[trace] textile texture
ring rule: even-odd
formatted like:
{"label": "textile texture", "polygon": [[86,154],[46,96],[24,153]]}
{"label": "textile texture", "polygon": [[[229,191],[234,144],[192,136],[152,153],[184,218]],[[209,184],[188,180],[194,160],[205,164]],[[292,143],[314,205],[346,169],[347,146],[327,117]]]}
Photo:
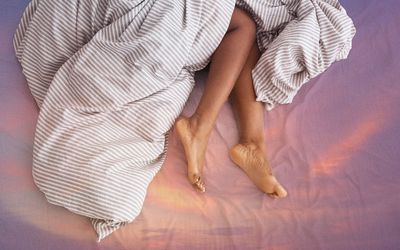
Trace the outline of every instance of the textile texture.
{"label": "textile texture", "polygon": [[160,169],[165,159],[170,130],[185,104],[194,85],[194,73],[204,68],[226,32],[235,5],[249,12],[257,24],[257,41],[262,55],[253,72],[254,86],[258,101],[264,102],[268,111],[280,104],[289,103],[302,85],[328,68],[334,61],[346,58],[349,52],[355,29],[349,17],[337,1],[263,1],[259,0],[219,1],[144,0],[126,1],[101,0],[93,1],[61,1],[33,0],[26,8],[14,37],[14,48],[32,94],[40,110],[35,135],[32,172],[35,183],[44,194],[50,203],[64,207],[72,212],[89,217],[98,236],[99,241],[122,226],[133,221],[142,208],[148,185]]}

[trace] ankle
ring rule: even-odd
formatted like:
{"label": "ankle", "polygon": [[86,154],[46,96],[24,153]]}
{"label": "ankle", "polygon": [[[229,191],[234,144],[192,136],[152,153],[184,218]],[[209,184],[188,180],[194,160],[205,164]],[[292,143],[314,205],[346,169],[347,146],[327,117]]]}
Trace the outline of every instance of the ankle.
{"label": "ankle", "polygon": [[240,138],[239,143],[240,144],[250,147],[252,149],[258,149],[265,153],[266,153],[266,147],[263,138]]}
{"label": "ankle", "polygon": [[212,122],[209,121],[199,114],[198,113],[194,113],[190,118],[189,116],[189,124],[192,131],[196,136],[203,136],[208,137],[212,129]]}

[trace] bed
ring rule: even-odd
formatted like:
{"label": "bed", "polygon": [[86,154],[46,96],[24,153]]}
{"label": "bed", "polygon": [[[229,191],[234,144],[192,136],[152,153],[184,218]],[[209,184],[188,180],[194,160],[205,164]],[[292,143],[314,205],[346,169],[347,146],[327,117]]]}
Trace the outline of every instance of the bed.
{"label": "bed", "polygon": [[[341,0],[342,4],[354,21],[357,31],[349,58],[336,63],[321,75],[304,85],[291,104],[283,105],[265,113],[265,132],[268,154],[274,173],[290,193],[285,199],[274,200],[259,191],[248,178],[228,157],[228,149],[237,142],[238,136],[231,106],[227,103],[222,109],[210,138],[204,171],[207,192],[203,195],[196,192],[190,185],[186,177],[186,161],[182,145],[177,137],[176,131],[172,130],[167,156],[164,165],[149,187],[141,214],[133,222],[116,231],[100,243],[95,242],[96,236],[88,219],[70,212],[64,208],[49,204],[32,181],[32,146],[38,112],[12,48],[12,36],[23,10],[29,1],[1,1],[0,89],[0,249],[397,249],[400,243],[400,190],[399,179],[400,99],[399,73],[400,59],[400,37],[398,12],[400,5],[397,1],[381,1]],[[190,115],[198,104],[207,75],[206,69],[196,73],[196,84],[183,111],[183,115]]]}

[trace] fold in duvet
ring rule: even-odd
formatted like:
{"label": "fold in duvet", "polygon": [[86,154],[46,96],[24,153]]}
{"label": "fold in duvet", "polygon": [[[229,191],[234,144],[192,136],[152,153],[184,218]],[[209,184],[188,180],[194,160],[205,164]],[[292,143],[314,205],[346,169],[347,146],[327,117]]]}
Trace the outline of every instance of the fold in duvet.
{"label": "fold in duvet", "polygon": [[194,86],[194,73],[207,65],[212,54],[222,40],[227,30],[235,6],[246,10],[257,23],[257,42],[262,55],[252,73],[257,100],[265,103],[266,110],[270,110],[280,104],[290,103],[302,85],[325,70],[334,62],[347,57],[355,31],[353,23],[337,0],[299,0],[295,1],[255,0],[188,1],[180,0],[94,0],[88,1],[34,0],[26,7],[14,37],[14,48],[31,92],[39,108],[39,113],[34,142],[32,171],[34,182],[50,203],[64,207],[70,211],[90,218],[100,241],[122,226],[133,221],[141,211],[148,186],[161,167],[165,159],[170,130],[183,108]]}

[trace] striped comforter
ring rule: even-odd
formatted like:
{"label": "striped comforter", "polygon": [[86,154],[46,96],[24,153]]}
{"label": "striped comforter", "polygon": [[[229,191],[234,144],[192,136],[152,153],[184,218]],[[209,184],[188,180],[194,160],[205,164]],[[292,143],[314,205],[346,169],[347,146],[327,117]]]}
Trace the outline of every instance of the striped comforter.
{"label": "striped comforter", "polygon": [[14,48],[32,94],[40,110],[34,140],[32,173],[35,183],[50,203],[64,207],[72,212],[89,217],[100,240],[127,223],[132,222],[141,210],[149,183],[160,169],[165,159],[170,130],[185,104],[194,85],[194,72],[204,68],[226,32],[235,5],[249,12],[257,24],[257,41],[262,55],[253,72],[254,85],[258,100],[264,102],[268,111],[279,104],[290,103],[299,88],[311,78],[322,72],[335,61],[347,57],[355,31],[351,20],[336,0],[288,0],[284,1],[266,0],[198,0],[194,1],[174,0],[92,0],[85,1],[34,0],[26,7],[14,37]]}

